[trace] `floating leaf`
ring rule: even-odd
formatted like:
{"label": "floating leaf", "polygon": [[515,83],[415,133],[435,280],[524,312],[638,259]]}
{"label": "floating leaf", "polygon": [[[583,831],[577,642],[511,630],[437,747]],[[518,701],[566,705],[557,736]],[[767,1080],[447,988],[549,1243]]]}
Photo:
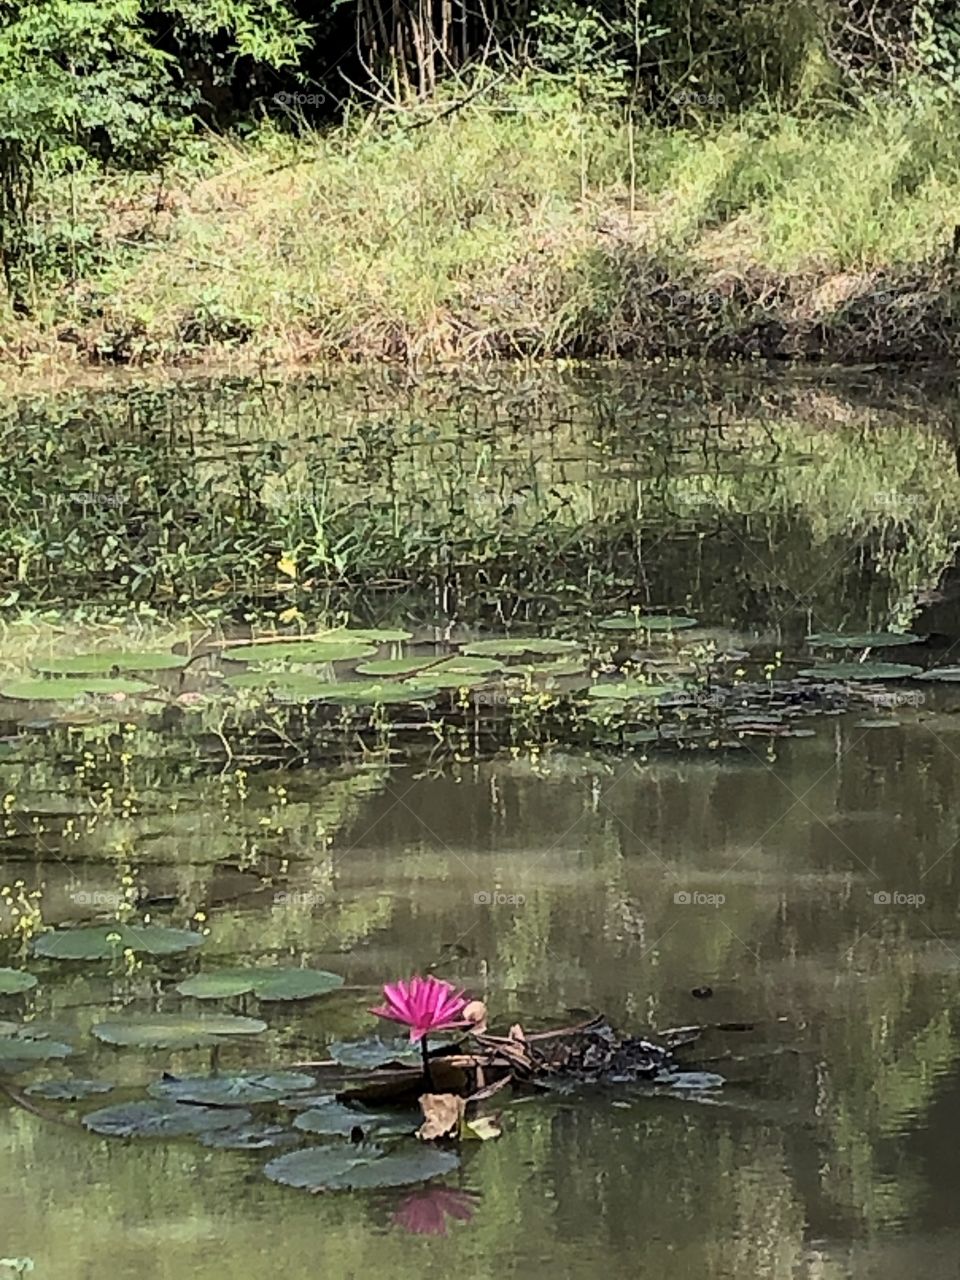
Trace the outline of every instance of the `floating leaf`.
{"label": "floating leaf", "polygon": [[425,680],[454,675],[485,675],[501,671],[504,667],[496,659],[455,655],[440,661],[427,657],[382,660],[358,664],[357,670],[360,674],[374,676],[393,676],[422,675]]}
{"label": "floating leaf", "polygon": [[586,691],[589,697],[597,699],[610,699],[624,701],[639,700],[654,700],[681,692],[683,686],[651,683],[647,684],[636,681],[610,681],[593,685]]}
{"label": "floating leaf", "polygon": [[35,670],[48,674],[77,675],[92,675],[107,674],[115,669],[120,672],[148,672],[181,668],[187,663],[187,657],[164,651],[125,651],[105,651],[32,660],[31,664]]}
{"label": "floating leaf", "polygon": [[25,1089],[25,1094],[55,1101],[78,1101],[92,1096],[105,1094],[111,1092],[115,1086],[108,1082],[77,1079],[52,1080],[35,1083]]}
{"label": "floating leaf", "polygon": [[0,695],[9,699],[33,701],[72,701],[88,695],[131,695],[150,692],[153,687],[143,682],[121,677],[74,677],[7,680],[0,688]]}
{"label": "floating leaf", "polygon": [[159,956],[175,954],[202,945],[205,938],[198,932],[151,925],[114,924],[106,926],[64,929],[41,934],[33,943],[34,954],[55,959],[91,960],[110,958],[125,950]]}
{"label": "floating leaf", "polygon": [[798,675],[806,678],[834,681],[865,681],[903,679],[923,674],[921,668],[913,665],[876,662],[842,662],[833,664],[824,664],[818,667],[801,670]]}
{"label": "floating leaf", "polygon": [[217,971],[198,974],[178,984],[176,989],[180,994],[202,999],[220,999],[252,993],[259,999],[266,1001],[284,1001],[314,998],[343,986],[344,979],[339,975],[327,971],[307,969],[252,968]]}
{"label": "floating leaf", "polygon": [[365,1039],[347,1042],[339,1041],[330,1044],[327,1051],[329,1057],[342,1066],[358,1069],[370,1069],[395,1064],[418,1066],[422,1060],[419,1048],[411,1046],[408,1039],[384,1040],[378,1037],[370,1037]]}
{"label": "floating leaf", "polygon": [[266,1176],[276,1183],[317,1192],[325,1190],[370,1189],[414,1184],[450,1173],[459,1165],[459,1159],[455,1154],[422,1144],[386,1153],[375,1146],[348,1146],[338,1145],[316,1146],[276,1158],[265,1167]]}
{"label": "floating leaf", "polygon": [[921,642],[925,638],[915,634],[888,632],[875,632],[873,633],[847,634],[841,633],[813,633],[806,637],[807,644],[813,647],[848,648],[853,649],[891,647],[897,647]]}
{"label": "floating leaf", "polygon": [[253,1123],[233,1128],[212,1130],[202,1133],[199,1138],[202,1145],[209,1148],[236,1150],[261,1150],[300,1146],[304,1140],[303,1135],[282,1126],[263,1123]]}
{"label": "floating leaf", "polygon": [[338,705],[366,706],[400,704],[426,701],[439,691],[435,685],[422,686],[410,684],[362,682],[358,681],[327,686],[321,700]]}
{"label": "floating leaf", "polygon": [[960,666],[955,665],[938,668],[934,668],[917,675],[917,679],[950,683],[955,682],[960,682]]}
{"label": "floating leaf", "polygon": [[510,676],[520,674],[533,680],[540,680],[575,676],[583,674],[587,661],[586,655],[580,655],[578,660],[558,660],[549,662],[515,665],[506,672]]}
{"label": "floating leaf", "polygon": [[251,644],[227,648],[222,651],[222,656],[227,660],[260,664],[266,662],[287,661],[302,664],[322,664],[339,661],[350,661],[371,656],[376,652],[375,646],[362,639],[331,639],[321,641],[306,641],[294,640],[260,644]]}
{"label": "floating leaf", "polygon": [[224,682],[233,689],[251,689],[257,692],[272,694],[285,700],[305,700],[316,699],[331,687],[331,683],[313,674],[301,672],[282,672],[258,670],[251,670],[225,677]]}
{"label": "floating leaf", "polygon": [[466,1121],[463,1127],[465,1137],[472,1137],[484,1141],[496,1139],[502,1135],[502,1130],[495,1118],[484,1116],[471,1121]]}
{"label": "floating leaf", "polygon": [[70,1056],[73,1052],[72,1046],[57,1041],[46,1039],[41,1036],[31,1036],[29,1028],[16,1028],[13,1034],[0,1034],[0,1073],[15,1071],[24,1066],[53,1059],[60,1059]]}
{"label": "floating leaf", "polygon": [[233,1129],[252,1120],[250,1112],[242,1110],[218,1109],[199,1106],[187,1106],[172,1102],[152,1102],[141,1101],[125,1103],[101,1109],[88,1114],[83,1119],[83,1126],[102,1137],[171,1138],[196,1135],[222,1129]]}
{"label": "floating leaf", "polygon": [[417,1124],[416,1117],[402,1114],[377,1114],[355,1110],[331,1098],[302,1111],[294,1120],[294,1127],[301,1131],[324,1136],[352,1136],[358,1128],[365,1137],[379,1138],[383,1136],[412,1134]]}
{"label": "floating leaf", "polygon": [[173,1101],[218,1106],[242,1106],[277,1101],[288,1095],[315,1087],[316,1081],[312,1076],[297,1072],[277,1072],[273,1073],[246,1073],[235,1075],[187,1077],[166,1076],[150,1085],[147,1091],[151,1097]]}
{"label": "floating leaf", "polygon": [[328,639],[332,640],[336,638],[362,639],[375,643],[397,643],[412,640],[412,632],[397,628],[349,628],[333,632]]}
{"label": "floating leaf", "polygon": [[697,625],[697,620],[686,616],[646,614],[621,613],[599,621],[597,625],[601,630],[619,632],[633,632],[637,631],[654,632],[668,632],[686,629]]}
{"label": "floating leaf", "polygon": [[578,641],[552,638],[513,638],[504,636],[487,638],[463,645],[462,650],[464,655],[499,657],[508,658],[527,654],[545,656],[556,656],[579,650],[581,646]]}
{"label": "floating leaf", "polygon": [[36,977],[24,971],[7,968],[0,968],[0,995],[20,994],[35,987],[37,983]]}
{"label": "floating leaf", "polygon": [[224,1037],[259,1034],[267,1029],[267,1024],[257,1019],[226,1015],[198,1015],[194,1017],[158,1014],[137,1018],[109,1020],[93,1027],[93,1034],[103,1042],[123,1047],[160,1048],[172,1049],[204,1046],[219,1043]]}

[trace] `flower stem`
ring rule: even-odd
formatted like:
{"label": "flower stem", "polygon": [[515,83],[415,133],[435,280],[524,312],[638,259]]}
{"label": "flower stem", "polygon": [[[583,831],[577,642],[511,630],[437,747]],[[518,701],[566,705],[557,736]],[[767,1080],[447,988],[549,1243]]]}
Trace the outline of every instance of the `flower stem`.
{"label": "flower stem", "polygon": [[425,1034],[421,1040],[421,1044],[424,1075],[425,1081],[428,1091],[433,1092],[434,1088],[428,1052],[427,1036]]}

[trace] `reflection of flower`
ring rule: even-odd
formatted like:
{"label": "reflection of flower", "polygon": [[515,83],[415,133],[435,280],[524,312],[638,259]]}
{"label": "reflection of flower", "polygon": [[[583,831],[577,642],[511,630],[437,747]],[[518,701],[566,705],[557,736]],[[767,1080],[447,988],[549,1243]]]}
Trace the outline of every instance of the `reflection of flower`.
{"label": "reflection of flower", "polygon": [[398,1022],[410,1027],[410,1042],[422,1039],[431,1031],[458,1029],[469,1025],[463,1017],[463,1011],[470,1002],[450,984],[432,976],[425,978],[414,976],[408,981],[403,980],[383,986],[385,1004],[370,1010],[378,1016]]}
{"label": "reflection of flower", "polygon": [[465,1192],[437,1188],[423,1190],[407,1196],[393,1215],[391,1220],[393,1225],[412,1234],[439,1236],[446,1236],[448,1232],[447,1216],[465,1222],[472,1219],[474,1211],[470,1196]]}

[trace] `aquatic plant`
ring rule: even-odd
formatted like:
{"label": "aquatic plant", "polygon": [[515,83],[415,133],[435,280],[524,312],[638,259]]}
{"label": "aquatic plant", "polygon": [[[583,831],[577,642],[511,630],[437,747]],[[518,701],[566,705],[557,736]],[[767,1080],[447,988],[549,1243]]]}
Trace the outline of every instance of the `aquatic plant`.
{"label": "aquatic plant", "polygon": [[370,1009],[376,1016],[398,1022],[409,1027],[411,1044],[420,1039],[423,1058],[424,1074],[429,1085],[431,1080],[427,1041],[428,1032],[436,1031],[464,1029],[474,1024],[463,1015],[471,1003],[462,991],[458,992],[452,985],[431,975],[425,978],[415,975],[408,981],[402,980],[382,987],[386,1004]]}

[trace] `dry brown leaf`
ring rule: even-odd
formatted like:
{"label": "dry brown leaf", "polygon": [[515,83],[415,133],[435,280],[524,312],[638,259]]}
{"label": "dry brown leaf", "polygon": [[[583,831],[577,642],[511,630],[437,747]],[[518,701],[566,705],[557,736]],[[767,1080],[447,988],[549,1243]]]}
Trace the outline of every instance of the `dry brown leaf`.
{"label": "dry brown leaf", "polygon": [[420,1104],[424,1117],[424,1122],[415,1135],[424,1142],[459,1134],[465,1107],[465,1100],[461,1097],[451,1094],[425,1094],[420,1097]]}

